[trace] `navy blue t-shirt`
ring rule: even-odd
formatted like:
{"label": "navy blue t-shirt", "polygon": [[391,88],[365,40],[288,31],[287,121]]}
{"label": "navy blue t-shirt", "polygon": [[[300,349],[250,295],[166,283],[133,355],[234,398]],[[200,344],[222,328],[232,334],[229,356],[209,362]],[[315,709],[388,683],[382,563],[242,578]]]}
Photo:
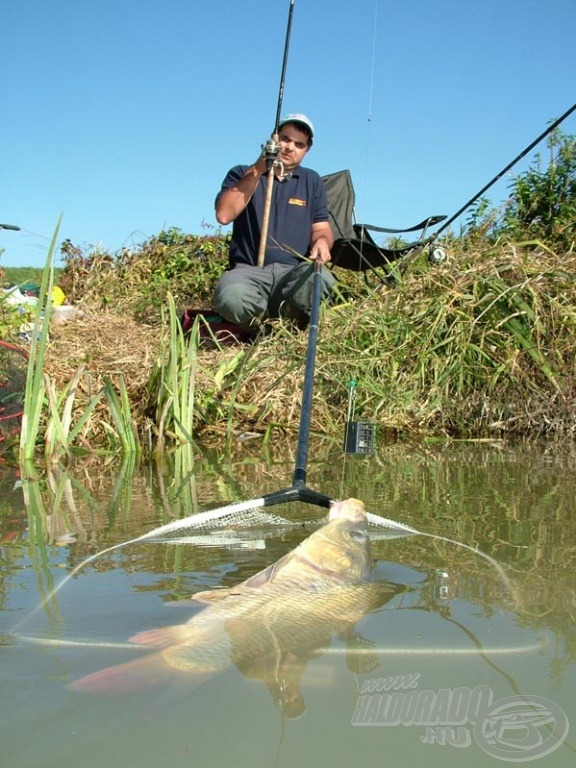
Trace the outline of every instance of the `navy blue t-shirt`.
{"label": "navy blue t-shirt", "polygon": [[[329,214],[325,186],[319,175],[311,169],[298,167],[283,181],[274,178],[274,192],[272,198],[265,258],[265,264],[276,263],[296,264],[301,261],[290,252],[293,251],[303,256],[308,254],[312,224],[329,220]],[[267,181],[267,176],[262,176],[253,196],[246,208],[233,223],[232,237],[229,253],[230,268],[240,264],[256,265],[259,245]],[[243,177],[250,166],[238,165],[229,171],[222,185],[221,192],[235,185]]]}

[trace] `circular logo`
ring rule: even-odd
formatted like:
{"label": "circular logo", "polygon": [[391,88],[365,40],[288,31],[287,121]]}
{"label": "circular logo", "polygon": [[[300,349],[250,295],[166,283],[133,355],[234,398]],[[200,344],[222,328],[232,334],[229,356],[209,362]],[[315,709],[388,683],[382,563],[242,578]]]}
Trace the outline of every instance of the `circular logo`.
{"label": "circular logo", "polygon": [[560,706],[544,697],[527,695],[507,697],[493,703],[478,715],[474,727],[474,736],[479,746],[488,754],[499,759],[512,762],[522,762],[540,758],[550,753],[562,744],[568,733],[569,725],[567,716]]}

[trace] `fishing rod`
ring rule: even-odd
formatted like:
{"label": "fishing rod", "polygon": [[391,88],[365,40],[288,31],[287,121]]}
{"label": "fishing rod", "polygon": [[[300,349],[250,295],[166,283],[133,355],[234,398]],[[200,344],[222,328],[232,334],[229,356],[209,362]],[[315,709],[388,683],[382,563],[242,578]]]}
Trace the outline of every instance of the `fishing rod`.
{"label": "fishing rod", "polygon": [[513,160],[489,182],[473,197],[445,222],[442,225],[433,235],[433,241],[437,238],[440,233],[446,229],[469,207],[474,203],[520,160],[528,154],[533,148],[556,128],[571,114],[576,110],[576,102],[560,117],[556,120],[530,144]]}
{"label": "fishing rod", "polygon": [[274,128],[270,138],[263,148],[267,163],[267,177],[263,216],[257,262],[260,267],[264,265],[266,245],[268,233],[272,198],[274,183],[274,169],[279,148],[277,133],[279,128],[284,91],[287,64],[295,0],[290,0],[284,50],[281,74]]}

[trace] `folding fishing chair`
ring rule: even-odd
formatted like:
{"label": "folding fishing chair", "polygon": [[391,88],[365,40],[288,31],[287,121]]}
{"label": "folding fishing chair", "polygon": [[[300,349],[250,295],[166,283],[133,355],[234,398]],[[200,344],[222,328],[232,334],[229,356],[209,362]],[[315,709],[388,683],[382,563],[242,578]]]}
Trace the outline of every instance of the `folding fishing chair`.
{"label": "folding fishing chair", "polygon": [[[365,224],[357,224],[354,210],[355,202],[355,194],[350,172],[343,170],[323,177],[327,192],[331,227],[335,242],[331,252],[333,266],[351,270],[373,273],[382,284],[394,278],[396,270],[389,270],[392,263],[416,254],[433,241],[433,236],[426,237],[428,229],[446,219],[446,216],[431,216],[418,224],[405,229],[394,229]],[[392,248],[378,246],[370,234],[371,231],[394,235],[421,231],[418,240]],[[384,269],[385,273],[384,277],[376,270]]]}

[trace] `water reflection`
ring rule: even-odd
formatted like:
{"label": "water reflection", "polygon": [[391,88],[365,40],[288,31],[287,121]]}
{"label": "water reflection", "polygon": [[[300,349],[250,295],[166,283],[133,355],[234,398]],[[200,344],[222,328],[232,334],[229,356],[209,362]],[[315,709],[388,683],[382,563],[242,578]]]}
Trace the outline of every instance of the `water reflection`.
{"label": "water reflection", "polygon": [[[418,686],[435,691],[489,685],[496,701],[515,694],[544,696],[562,708],[573,723],[576,715],[571,693],[575,683],[576,627],[575,526],[573,483],[576,454],[570,447],[456,443],[444,445],[387,445],[371,458],[342,456],[338,446],[312,445],[308,485],[336,497],[362,497],[370,511],[425,531],[476,546],[502,563],[513,589],[488,562],[454,545],[423,536],[372,541],[374,579],[388,590],[346,633],[294,657],[278,655],[271,678],[268,661],[242,668],[242,664],[188,700],[186,715],[162,715],[164,755],[174,766],[189,764],[184,753],[172,748],[186,727],[201,764],[235,766],[284,764],[350,765],[360,750],[368,759],[382,761],[383,745],[410,761],[442,766],[463,755],[475,766],[492,765],[494,758],[479,749],[447,751],[420,741],[423,728],[353,729],[350,723],[362,696],[380,681],[403,675],[420,675]],[[50,599],[51,590],[85,557],[185,515],[272,492],[289,484],[294,457],[290,445],[277,445],[263,461],[249,452],[257,447],[248,443],[231,458],[217,451],[164,457],[162,464],[147,467],[86,465],[46,470],[39,479],[13,491],[12,479],[3,479],[0,503],[0,633],[4,646],[3,684],[8,696],[0,712],[13,734],[12,766],[32,764],[24,745],[32,723],[45,740],[47,763],[66,767],[79,760],[87,743],[84,719],[94,715],[126,724],[122,745],[129,759],[151,767],[159,757],[148,736],[121,705],[99,705],[66,690],[66,684],[94,669],[126,661],[135,651],[109,647],[146,628],[188,620],[185,608],[163,608],[203,589],[234,586],[296,547],[326,511],[299,504],[283,506],[281,513],[296,524],[293,528],[211,547],[149,543],[102,556]],[[287,713],[299,714],[305,699],[306,715],[295,722],[294,739],[283,730],[281,759],[266,736],[275,730],[265,702],[247,679],[256,678],[266,694],[279,698],[285,691]],[[54,712],[59,712],[63,731],[85,733],[78,745],[59,742],[53,728]],[[567,742],[543,759],[542,765],[566,765]],[[96,761],[115,759],[110,743],[91,746]],[[333,748],[328,726],[344,734],[338,750]],[[31,673],[39,696],[26,695]],[[33,646],[20,636],[57,644]],[[20,717],[7,702],[20,702]],[[43,610],[29,616],[42,599]],[[190,712],[196,717],[190,733]]]}

